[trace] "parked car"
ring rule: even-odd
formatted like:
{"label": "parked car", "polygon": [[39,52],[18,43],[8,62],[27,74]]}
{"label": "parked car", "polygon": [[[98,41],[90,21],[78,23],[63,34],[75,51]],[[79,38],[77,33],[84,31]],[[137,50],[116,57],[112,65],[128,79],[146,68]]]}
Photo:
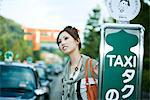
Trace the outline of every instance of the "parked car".
{"label": "parked car", "polygon": [[52,79],[49,78],[47,73],[46,68],[38,65],[35,66],[35,67],[38,73],[40,80],[42,86],[46,88],[46,93],[45,94],[46,100],[49,100],[50,98],[50,88],[52,80]]}
{"label": "parked car", "polygon": [[55,70],[53,65],[51,64],[49,64],[47,69],[47,73],[50,75],[54,75],[55,74]]}
{"label": "parked car", "polygon": [[62,64],[49,64],[47,70],[48,74],[52,75],[56,75],[60,74],[63,70]]}
{"label": "parked car", "polygon": [[31,65],[19,63],[13,62],[9,63],[4,62],[0,62],[0,100],[45,100],[44,93],[45,95],[46,91],[45,87],[42,87],[40,83],[40,82],[36,69],[31,66]]}
{"label": "parked car", "polygon": [[45,62],[41,60],[40,61],[36,61],[35,65],[38,66],[42,67],[47,68],[47,66]]}

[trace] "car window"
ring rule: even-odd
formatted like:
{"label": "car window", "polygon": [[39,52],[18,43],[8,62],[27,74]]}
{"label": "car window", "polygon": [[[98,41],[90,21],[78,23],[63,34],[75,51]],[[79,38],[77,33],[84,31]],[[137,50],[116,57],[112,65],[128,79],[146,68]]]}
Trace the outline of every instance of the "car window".
{"label": "car window", "polygon": [[0,65],[0,84],[1,82],[0,88],[25,88],[31,90],[35,89],[36,87],[35,79],[33,71],[31,69],[17,66],[6,66]]}
{"label": "car window", "polygon": [[41,80],[42,79],[46,79],[46,74],[44,69],[42,68],[38,68],[37,66],[36,70],[37,69],[38,74]]}

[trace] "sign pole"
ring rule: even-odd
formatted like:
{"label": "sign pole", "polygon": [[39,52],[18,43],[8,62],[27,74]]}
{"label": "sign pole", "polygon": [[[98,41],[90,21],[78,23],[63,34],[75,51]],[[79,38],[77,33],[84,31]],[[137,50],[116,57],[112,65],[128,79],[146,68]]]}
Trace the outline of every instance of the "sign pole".
{"label": "sign pole", "polygon": [[142,97],[140,97],[141,93],[141,83],[143,59],[143,55],[144,47],[143,48],[144,40],[144,28],[142,25],[138,24],[129,24],[130,20],[134,19],[138,14],[140,10],[140,1],[138,0],[115,0],[117,1],[111,0],[107,0],[107,6],[109,10],[112,17],[117,20],[118,23],[107,23],[102,25],[101,30],[100,56],[99,85],[99,94],[98,99],[101,100],[121,100],[125,99],[134,100],[138,100]]}

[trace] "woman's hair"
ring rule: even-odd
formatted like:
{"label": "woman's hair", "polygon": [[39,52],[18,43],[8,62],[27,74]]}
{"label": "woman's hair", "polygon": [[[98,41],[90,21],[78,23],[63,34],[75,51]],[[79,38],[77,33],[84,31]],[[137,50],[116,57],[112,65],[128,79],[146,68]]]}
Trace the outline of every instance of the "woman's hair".
{"label": "woman's hair", "polygon": [[79,51],[81,47],[81,45],[80,38],[78,32],[78,31],[75,27],[69,26],[65,27],[62,31],[59,32],[57,39],[57,45],[59,46],[58,40],[61,33],[66,32],[72,36],[75,40],[79,42]]}

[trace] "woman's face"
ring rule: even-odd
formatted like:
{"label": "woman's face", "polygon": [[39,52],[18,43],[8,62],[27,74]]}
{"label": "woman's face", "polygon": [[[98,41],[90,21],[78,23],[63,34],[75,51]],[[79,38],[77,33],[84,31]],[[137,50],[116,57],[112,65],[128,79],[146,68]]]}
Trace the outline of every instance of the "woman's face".
{"label": "woman's face", "polygon": [[59,46],[59,49],[65,53],[65,54],[69,54],[75,50],[76,49],[78,49],[78,44],[80,43],[76,41],[71,35],[66,32],[62,32],[59,36],[58,42]]}

